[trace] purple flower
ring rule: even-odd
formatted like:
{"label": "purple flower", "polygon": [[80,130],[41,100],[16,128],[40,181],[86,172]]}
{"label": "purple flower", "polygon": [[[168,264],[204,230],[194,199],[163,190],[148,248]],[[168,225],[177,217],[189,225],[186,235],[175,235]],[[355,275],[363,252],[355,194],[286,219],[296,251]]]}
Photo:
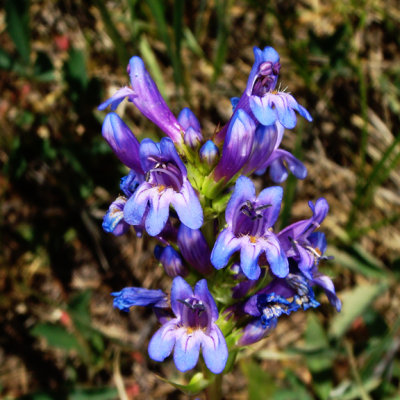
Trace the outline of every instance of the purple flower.
{"label": "purple flower", "polygon": [[130,59],[127,71],[130,77],[131,87],[125,87],[117,91],[114,95],[99,106],[99,110],[103,110],[111,105],[111,109],[115,110],[122,101],[127,97],[129,101],[133,102],[138,109],[149,119],[158,126],[176,143],[182,143],[182,138],[183,130],[162,97],[155,83],[146,69],[142,60],[140,57],[135,56]]}
{"label": "purple flower", "polygon": [[177,239],[178,245],[183,257],[188,263],[192,267],[202,274],[207,274],[211,273],[213,269],[210,260],[211,251],[202,233],[199,229],[190,229],[182,223],[179,228]]}
{"label": "purple flower", "polygon": [[238,342],[238,346],[245,346],[250,345],[259,341],[266,337],[270,332],[276,328],[277,323],[277,319],[272,319],[267,327],[262,323],[261,318],[254,318],[243,328],[243,333]]}
{"label": "purple flower", "polygon": [[154,290],[146,289],[138,287],[126,287],[120,291],[111,293],[111,295],[115,297],[114,300],[114,307],[126,312],[129,312],[130,307],[135,306],[150,306],[158,308],[168,308],[168,296],[161,290]]}
{"label": "purple flower", "polygon": [[119,159],[126,165],[134,170],[138,173],[142,173],[143,172],[141,168],[139,154],[139,142],[129,128],[116,113],[108,113],[105,118],[102,127],[102,135]]}
{"label": "purple flower", "polygon": [[315,230],[319,228],[320,225],[325,218],[329,210],[329,206],[327,202],[324,198],[321,198],[316,201],[315,206],[310,200],[309,205],[313,214],[311,218],[299,221],[290,225],[278,233],[278,238],[288,258],[292,258],[298,263],[298,267],[308,279],[312,279],[312,268],[317,264],[322,252],[317,247],[313,247],[313,243],[311,240],[311,236]]}
{"label": "purple flower", "polygon": [[146,180],[142,182],[127,202],[124,211],[124,217],[126,222],[132,225],[139,225],[145,217],[145,229],[152,236],[158,235],[164,227],[168,219],[170,203],[174,208],[181,222],[193,229],[199,229],[203,222],[203,212],[198,198],[187,177],[187,172],[185,167],[178,155],[171,139],[163,138],[160,143],[156,143],[149,139],[144,139],[140,145],[140,156],[141,166],[145,174]]}
{"label": "purple flower", "polygon": [[[294,128],[296,124],[296,111],[309,121],[312,121],[312,117],[305,108],[298,104],[294,97],[288,93],[277,91],[275,89],[280,69],[279,54],[271,47],[265,47],[263,51],[256,47],[254,48],[255,62],[252,68],[244,95],[248,98],[249,105],[252,112],[258,121],[263,125],[267,126],[279,121],[285,128],[290,129]],[[247,101],[242,97],[237,107],[240,108],[242,102]]]}
{"label": "purple flower", "polygon": [[[272,125],[278,120],[286,129],[291,129],[295,127],[297,120],[295,110],[309,121],[312,121],[312,117],[305,108],[298,104],[291,94],[275,90],[277,84],[280,67],[280,58],[278,53],[271,47],[265,47],[263,51],[255,46],[254,51],[255,61],[251,70],[245,91],[239,99],[233,97],[232,102],[234,113],[232,117],[241,109],[247,113],[253,118],[255,122],[266,126]],[[224,139],[227,132],[226,124],[217,134],[215,139],[217,143],[221,143]]]}
{"label": "purple flower", "polygon": [[287,258],[276,236],[271,230],[279,215],[283,192],[282,187],[270,187],[263,190],[257,198],[254,185],[249,178],[241,176],[237,181],[231,198],[228,203],[225,214],[225,218],[228,225],[218,236],[211,255],[211,261],[215,268],[220,269],[226,266],[232,254],[240,249],[240,266],[244,274],[250,279],[258,279],[261,271],[257,261],[261,253],[265,254],[273,274],[280,277],[286,276],[289,271]]}
{"label": "purple flower", "polygon": [[238,110],[231,119],[225,139],[222,151],[222,155],[214,171],[215,182],[223,178],[228,182],[241,169],[247,160],[250,154],[252,149],[256,125],[244,110]]}
{"label": "purple flower", "polygon": [[182,259],[178,252],[171,246],[161,247],[163,246],[156,245],[154,252],[155,257],[160,261],[163,266],[166,273],[172,278],[179,276],[185,277],[189,272],[187,268],[183,264]]}
{"label": "purple flower", "polygon": [[193,291],[189,284],[181,277],[177,277],[173,280],[171,292],[171,306],[175,317],[164,324],[154,335],[150,341],[148,351],[151,358],[156,361],[164,361],[174,350],[174,361],[178,370],[185,372],[195,367],[201,350],[206,365],[210,371],[216,374],[221,373],[225,367],[228,356],[228,350],[224,336],[215,322],[218,318],[218,310],[214,300],[208,290],[206,279],[198,281]]}
{"label": "purple flower", "polygon": [[259,125],[256,130],[252,151],[242,171],[242,173],[247,175],[255,171],[258,173],[264,173],[267,168],[269,168],[269,174],[272,180],[276,183],[280,183],[286,180],[288,176],[288,168],[298,179],[304,179],[307,174],[307,169],[301,162],[290,153],[279,148],[283,137],[284,128],[278,121],[275,124],[267,126]]}

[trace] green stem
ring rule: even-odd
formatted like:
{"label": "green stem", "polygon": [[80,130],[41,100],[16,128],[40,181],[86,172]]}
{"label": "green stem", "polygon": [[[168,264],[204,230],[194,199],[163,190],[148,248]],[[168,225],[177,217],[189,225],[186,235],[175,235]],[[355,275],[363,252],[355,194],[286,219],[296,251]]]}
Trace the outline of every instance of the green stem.
{"label": "green stem", "polygon": [[211,384],[207,387],[206,392],[206,399],[209,400],[221,400],[222,398],[222,383],[223,373],[216,375],[215,378]]}

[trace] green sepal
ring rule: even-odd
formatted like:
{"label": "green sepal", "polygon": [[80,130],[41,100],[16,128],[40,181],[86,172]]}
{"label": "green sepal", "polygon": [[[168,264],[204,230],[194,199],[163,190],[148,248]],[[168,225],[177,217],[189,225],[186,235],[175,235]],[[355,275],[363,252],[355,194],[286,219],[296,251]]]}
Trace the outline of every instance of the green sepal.
{"label": "green sepal", "polygon": [[[212,383],[213,379],[206,379],[201,371],[193,375],[190,380],[188,384],[183,384],[169,380],[158,375],[156,376],[161,380],[169,384],[189,395],[195,395],[199,393],[209,386]],[[212,376],[209,377],[212,378]]]}

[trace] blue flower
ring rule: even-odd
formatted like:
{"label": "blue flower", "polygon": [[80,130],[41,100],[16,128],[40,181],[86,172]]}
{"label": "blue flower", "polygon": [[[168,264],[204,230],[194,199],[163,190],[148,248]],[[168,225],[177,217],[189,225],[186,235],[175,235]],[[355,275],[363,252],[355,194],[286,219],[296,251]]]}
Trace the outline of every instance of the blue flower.
{"label": "blue flower", "polygon": [[182,255],[189,265],[202,274],[207,274],[211,273],[213,269],[210,260],[211,251],[203,234],[199,229],[191,229],[183,224],[181,224],[178,231],[177,242]]}
{"label": "blue flower", "polygon": [[228,182],[241,169],[247,160],[250,154],[252,149],[256,125],[244,110],[238,110],[231,119],[223,146],[221,157],[214,171],[215,182],[223,178]]}
{"label": "blue flower", "polygon": [[158,235],[164,227],[169,217],[169,208],[171,204],[177,213],[180,221],[192,229],[199,229],[203,222],[203,214],[199,199],[188,179],[186,168],[179,157],[171,139],[163,138],[160,143],[156,143],[149,139],[144,139],[140,145],[140,162],[146,178],[127,202],[124,209],[124,217],[126,222],[132,225],[139,225],[144,217],[146,231],[152,236]]}
{"label": "blue flower", "polygon": [[131,87],[125,87],[117,91],[114,95],[99,106],[99,110],[103,110],[110,106],[114,111],[125,98],[134,103],[137,108],[149,119],[158,126],[176,143],[182,143],[182,138],[183,130],[162,97],[155,83],[146,69],[142,60],[140,57],[135,56],[130,59],[127,71],[130,77]]}
{"label": "blue flower", "polygon": [[207,369],[216,374],[221,373],[225,367],[228,356],[228,350],[224,336],[215,322],[218,318],[218,310],[214,300],[208,290],[207,283],[205,279],[198,282],[193,291],[189,284],[181,277],[176,277],[172,283],[171,296],[171,308],[176,317],[165,323],[154,335],[150,341],[148,350],[151,359],[162,362],[174,351],[174,361],[178,370],[185,372],[195,367],[201,350]]}
{"label": "blue flower", "polygon": [[263,190],[257,198],[254,185],[249,178],[241,176],[237,181],[231,198],[228,203],[225,214],[225,218],[228,225],[218,236],[211,255],[211,261],[215,268],[220,269],[226,266],[232,254],[240,250],[240,266],[244,274],[250,279],[258,279],[261,271],[257,261],[261,253],[265,254],[273,274],[280,277],[286,276],[289,271],[287,258],[276,236],[271,230],[279,215],[283,192],[282,187],[270,187]]}
{"label": "blue flower", "polygon": [[146,289],[138,287],[126,287],[120,291],[111,293],[111,295],[115,297],[113,303],[115,308],[118,308],[123,311],[129,312],[130,307],[135,306],[150,306],[158,308],[168,308],[168,296],[161,290],[156,290]]}
{"label": "blue flower", "polygon": [[212,167],[215,163],[219,154],[219,150],[212,140],[207,140],[200,149],[199,152],[199,156],[201,161],[207,163],[208,167]]}
{"label": "blue flower", "polygon": [[102,135],[120,160],[122,162],[138,174],[143,173],[140,163],[139,152],[139,142],[129,128],[116,113],[108,113],[103,121],[102,130]]}
{"label": "blue flower", "polygon": [[275,124],[267,126],[259,125],[256,130],[251,154],[243,168],[242,173],[248,175],[254,171],[258,174],[263,174],[268,167],[269,169],[269,174],[273,182],[278,183],[285,181],[288,176],[288,169],[295,176],[300,179],[304,179],[307,174],[307,170],[303,163],[290,153],[282,149],[279,149],[283,136],[284,128],[278,121]]}
{"label": "blue flower", "polygon": [[[298,104],[294,97],[288,93],[277,91],[275,89],[280,69],[279,54],[271,47],[267,47],[262,50],[256,47],[254,49],[255,61],[250,74],[244,96],[248,97],[249,106],[256,119],[263,125],[267,126],[279,121],[285,128],[290,129],[294,128],[297,120],[295,110],[309,121],[312,121],[312,117],[305,108]],[[242,98],[237,107],[241,107],[241,101],[246,100]]]}
{"label": "blue flower", "polygon": [[172,278],[179,276],[185,277],[189,272],[185,265],[183,265],[182,259],[178,252],[171,246],[166,246],[165,248],[159,245],[156,245],[154,252],[155,257],[158,259],[163,266],[166,274]]}
{"label": "blue flower", "polygon": [[[271,47],[266,47],[262,50],[255,46],[254,51],[255,60],[249,76],[246,88],[240,99],[234,98],[231,100],[234,111],[232,118],[239,110],[243,110],[253,118],[256,123],[266,126],[272,125],[278,121],[287,129],[295,128],[297,120],[295,111],[308,120],[312,122],[312,117],[306,109],[297,103],[294,97],[288,93],[276,90],[279,72],[281,67],[279,54]],[[228,123],[216,134],[215,140],[217,144],[222,143],[227,133]]]}
{"label": "blue flower", "polygon": [[329,210],[329,206],[325,198],[321,198],[316,201],[315,206],[310,200],[309,205],[313,214],[311,218],[293,223],[278,233],[278,238],[288,258],[292,258],[298,263],[298,267],[308,279],[312,279],[312,270],[318,261],[326,247],[326,241],[323,250],[313,246],[312,237],[313,232],[317,229],[325,218]]}

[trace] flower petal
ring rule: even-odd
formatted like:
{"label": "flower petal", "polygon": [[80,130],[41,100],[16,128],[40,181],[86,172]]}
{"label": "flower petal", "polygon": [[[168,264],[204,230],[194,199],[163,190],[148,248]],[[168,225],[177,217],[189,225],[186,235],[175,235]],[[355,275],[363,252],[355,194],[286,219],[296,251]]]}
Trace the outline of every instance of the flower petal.
{"label": "flower petal", "polygon": [[193,291],[191,287],[182,277],[178,276],[178,277],[174,278],[171,289],[171,307],[175,315],[180,319],[184,305],[178,300],[185,300],[194,296]]}
{"label": "flower petal", "polygon": [[220,269],[226,266],[230,258],[233,253],[240,249],[240,240],[237,239],[229,228],[222,231],[218,236],[211,254],[211,262],[216,269]]}
{"label": "flower petal", "polygon": [[229,355],[228,350],[226,343],[225,338],[218,326],[214,325],[208,334],[202,333],[202,338],[201,342],[202,354],[206,365],[209,370],[214,373],[217,374],[221,373],[224,369]]}
{"label": "flower petal", "polygon": [[248,237],[241,239],[241,244],[240,263],[241,269],[248,279],[255,280],[259,278],[261,271],[260,267],[258,265],[258,258],[262,249],[260,245],[251,243]]}
{"label": "flower petal", "polygon": [[282,187],[278,186],[273,186],[262,190],[257,198],[256,205],[255,203],[255,207],[269,205],[271,206],[267,208],[263,211],[263,218],[265,222],[265,228],[269,228],[273,226],[277,219],[279,215],[282,200],[283,196],[283,191]]}
{"label": "flower petal", "polygon": [[232,226],[234,219],[236,213],[243,203],[244,203],[248,200],[252,201],[256,198],[256,193],[254,185],[252,181],[248,178],[244,176],[240,176],[237,180],[235,186],[234,191],[227,205],[225,213],[225,219],[229,226]]}
{"label": "flower petal", "polygon": [[212,319],[213,322],[217,320],[219,315],[218,309],[214,299],[208,289],[207,283],[207,279],[203,279],[199,281],[198,281],[194,289],[194,295],[200,300],[207,304],[211,313]]}
{"label": "flower petal", "polygon": [[165,360],[171,353],[177,338],[177,319],[172,320],[167,322],[154,334],[149,343],[148,350],[149,355],[152,360],[161,362]]}
{"label": "flower petal", "polygon": [[111,110],[114,111],[123,100],[127,97],[129,97],[129,99],[133,99],[136,95],[134,90],[131,89],[133,88],[128,87],[124,87],[120,89],[113,95],[113,96],[104,102],[99,106],[98,105],[98,110],[103,110],[107,108],[107,107],[111,105]]}
{"label": "flower petal", "polygon": [[124,218],[127,223],[131,225],[141,225],[144,214],[145,214],[149,199],[152,195],[153,189],[147,182],[143,182],[137,189],[135,193],[129,198],[125,205],[124,210]]}
{"label": "flower petal", "polygon": [[173,195],[173,189],[170,188],[166,189],[161,193],[159,193],[157,188],[153,188],[151,197],[149,197],[150,207],[145,223],[146,229],[149,235],[154,236],[158,235],[162,231],[165,226],[169,216],[169,207],[171,199]]}
{"label": "flower petal", "polygon": [[155,83],[146,69],[142,60],[140,57],[135,56],[130,59],[128,69],[132,87],[136,95],[136,96],[132,98],[132,101],[141,112],[149,119],[158,126],[175,142],[182,143],[182,129],[161,95]]}
{"label": "flower petal", "polygon": [[266,257],[270,266],[271,272],[276,276],[280,278],[284,278],[289,272],[289,266],[287,258],[284,251],[281,247],[279,241],[276,236],[271,232],[266,239],[267,243],[263,247],[265,251]]}
{"label": "flower petal", "polygon": [[185,328],[181,328],[179,333],[180,335],[177,339],[175,346],[174,353],[174,361],[177,369],[182,372],[185,372],[195,367],[197,363],[199,357],[200,347],[200,340],[202,333],[200,330],[195,330],[190,334],[184,332]]}
{"label": "flower petal", "polygon": [[183,224],[192,229],[198,229],[202,226],[203,222],[203,213],[201,205],[197,195],[190,183],[186,177],[184,177],[183,184],[179,193],[175,192],[174,193],[171,199],[171,202],[176,211],[178,215],[179,219]]}

